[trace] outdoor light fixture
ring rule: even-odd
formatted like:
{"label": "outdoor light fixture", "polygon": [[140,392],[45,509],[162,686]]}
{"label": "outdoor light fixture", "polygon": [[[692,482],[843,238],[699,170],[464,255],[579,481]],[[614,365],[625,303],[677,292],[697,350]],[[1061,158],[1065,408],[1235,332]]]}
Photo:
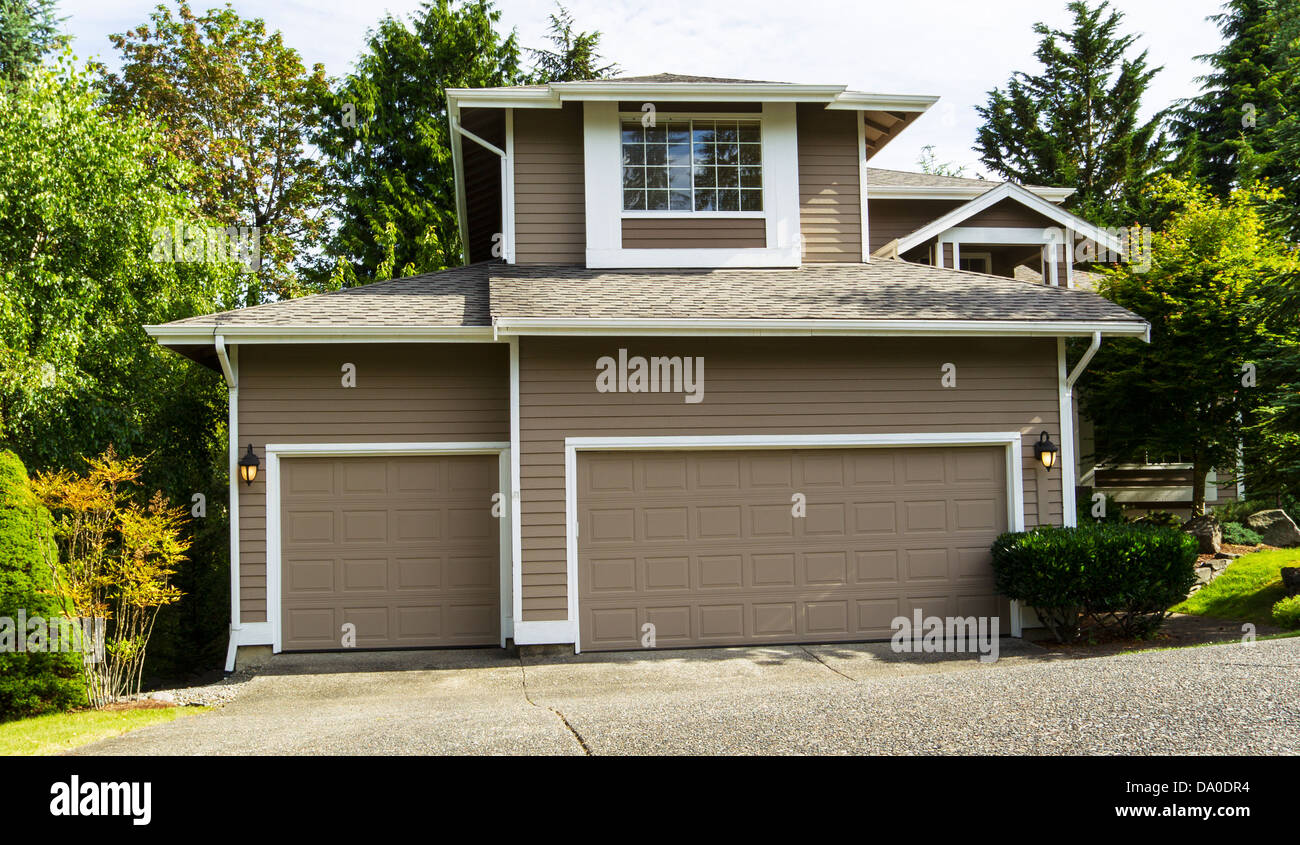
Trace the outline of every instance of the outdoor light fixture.
{"label": "outdoor light fixture", "polygon": [[1035,443],[1034,450],[1035,456],[1049,472],[1054,465],[1059,451],[1059,447],[1049,439],[1048,431],[1041,431],[1040,440]]}
{"label": "outdoor light fixture", "polygon": [[247,453],[239,460],[239,470],[240,478],[250,486],[257,476],[260,464],[258,457],[254,454],[252,445],[250,442]]}

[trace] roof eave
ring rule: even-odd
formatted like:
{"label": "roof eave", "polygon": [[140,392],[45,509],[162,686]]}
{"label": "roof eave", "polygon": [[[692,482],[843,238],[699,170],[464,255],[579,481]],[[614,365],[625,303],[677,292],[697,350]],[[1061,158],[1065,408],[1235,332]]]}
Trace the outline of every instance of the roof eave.
{"label": "roof eave", "polygon": [[1099,332],[1104,336],[1149,338],[1150,325],[1144,321],[1045,320],[1041,321],[1009,320],[789,319],[708,319],[616,318],[602,319],[576,318],[502,317],[496,322],[500,335],[659,335],[862,336],[1040,336],[1044,337],[1089,336]]}
{"label": "roof eave", "polygon": [[855,110],[889,110],[907,112],[925,112],[940,98],[932,95],[902,94],[897,95],[850,91],[843,86],[813,85],[785,83],[624,82],[583,81],[549,83],[545,89],[527,90],[506,88],[464,89],[447,89],[445,93],[450,107],[531,108],[559,108],[568,101],[613,101],[647,99],[687,102],[708,102],[722,100],[733,102],[823,102],[830,109]]}

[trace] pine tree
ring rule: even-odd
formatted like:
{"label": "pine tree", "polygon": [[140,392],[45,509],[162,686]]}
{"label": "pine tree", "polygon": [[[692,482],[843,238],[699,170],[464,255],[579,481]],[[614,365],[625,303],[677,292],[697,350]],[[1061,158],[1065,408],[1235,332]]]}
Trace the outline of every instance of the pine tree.
{"label": "pine tree", "polygon": [[1226,196],[1236,185],[1247,185],[1257,179],[1284,176],[1295,165],[1279,156],[1278,128],[1299,104],[1294,83],[1294,70],[1289,68],[1284,53],[1277,49],[1282,10],[1292,7],[1295,0],[1229,0],[1223,13],[1210,16],[1222,33],[1225,45],[1215,53],[1197,57],[1210,65],[1211,71],[1200,78],[1202,94],[1181,102],[1171,117],[1171,133],[1178,156],[1173,168],[1178,175],[1200,179],[1220,196]]}
{"label": "pine tree", "polygon": [[609,77],[619,71],[616,64],[600,65],[599,41],[601,36],[599,31],[588,32],[580,31],[575,32],[575,21],[571,13],[561,4],[557,3],[557,11],[549,16],[550,33],[547,37],[555,46],[555,50],[528,49],[535,62],[534,73],[538,82],[591,80]]}
{"label": "pine tree", "polygon": [[55,15],[55,0],[0,0],[0,84],[20,82],[28,76],[32,67],[40,63],[46,54],[67,45],[68,37],[58,32],[59,19]]}
{"label": "pine tree", "polygon": [[1143,123],[1139,118],[1141,100],[1159,69],[1148,67],[1146,50],[1131,56],[1137,35],[1121,34],[1122,12],[1111,10],[1106,0],[1094,8],[1081,0],[1067,4],[1073,18],[1070,30],[1053,29],[1042,23],[1034,24],[1040,39],[1035,55],[1043,69],[1037,74],[1014,72],[1005,89],[990,90],[987,105],[975,108],[984,120],[974,148],[990,171],[1018,183],[1066,186],[1077,189],[1066,205],[1079,215],[1104,225],[1129,225],[1136,220],[1141,183],[1161,165],[1165,150],[1164,134],[1159,131],[1163,113]]}

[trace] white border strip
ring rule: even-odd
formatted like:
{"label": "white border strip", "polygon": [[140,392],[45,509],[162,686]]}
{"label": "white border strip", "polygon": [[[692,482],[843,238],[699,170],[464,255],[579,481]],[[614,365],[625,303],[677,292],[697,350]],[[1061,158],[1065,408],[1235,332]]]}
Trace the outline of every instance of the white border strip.
{"label": "white border strip", "polygon": [[[554,639],[544,640],[550,643],[573,643],[576,653],[580,652],[580,620],[578,604],[577,451],[749,450],[754,449],[923,447],[928,446],[978,446],[999,445],[1005,447],[1007,477],[1008,531],[1023,531],[1025,525],[1022,453],[1024,440],[1020,431],[995,432],[945,432],[866,434],[767,435],[702,435],[643,437],[565,437],[565,489],[568,620],[563,623],[551,623]],[[1018,602],[1013,601],[1011,609],[1012,636],[1022,635],[1022,613]]]}
{"label": "white border strip", "polygon": [[[510,444],[496,441],[466,442],[401,443],[331,443],[297,444],[269,443],[264,446],[266,470],[266,528],[267,629],[262,629],[262,634],[270,638],[257,644],[272,644],[274,654],[282,650],[280,483],[280,459],[287,457],[360,457],[365,456],[388,457],[412,455],[452,455],[497,454],[502,468],[498,477],[504,477],[512,463]],[[500,590],[510,590],[512,565],[511,545],[503,543],[500,548]],[[512,607],[511,597],[502,595],[502,642],[503,646],[507,608]],[[501,518],[514,521],[513,513],[508,507]],[[245,641],[241,636],[241,644],[255,644]]]}

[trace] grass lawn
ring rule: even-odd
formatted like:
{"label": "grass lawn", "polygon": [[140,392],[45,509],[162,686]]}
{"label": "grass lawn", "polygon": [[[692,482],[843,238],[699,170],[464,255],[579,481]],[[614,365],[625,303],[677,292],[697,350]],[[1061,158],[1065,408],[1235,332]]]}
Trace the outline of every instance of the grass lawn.
{"label": "grass lawn", "polygon": [[1275,624],[1271,615],[1272,605],[1285,596],[1281,581],[1280,569],[1285,566],[1300,566],[1300,549],[1278,549],[1247,554],[1232,562],[1218,578],[1172,609],[1176,612],[1227,619],[1249,621],[1259,624]]}
{"label": "grass lawn", "polygon": [[200,707],[161,707],[111,710],[86,710],[35,717],[0,724],[0,755],[11,756],[17,755],[36,756],[50,755],[153,724],[171,721],[181,716],[209,709]]}

